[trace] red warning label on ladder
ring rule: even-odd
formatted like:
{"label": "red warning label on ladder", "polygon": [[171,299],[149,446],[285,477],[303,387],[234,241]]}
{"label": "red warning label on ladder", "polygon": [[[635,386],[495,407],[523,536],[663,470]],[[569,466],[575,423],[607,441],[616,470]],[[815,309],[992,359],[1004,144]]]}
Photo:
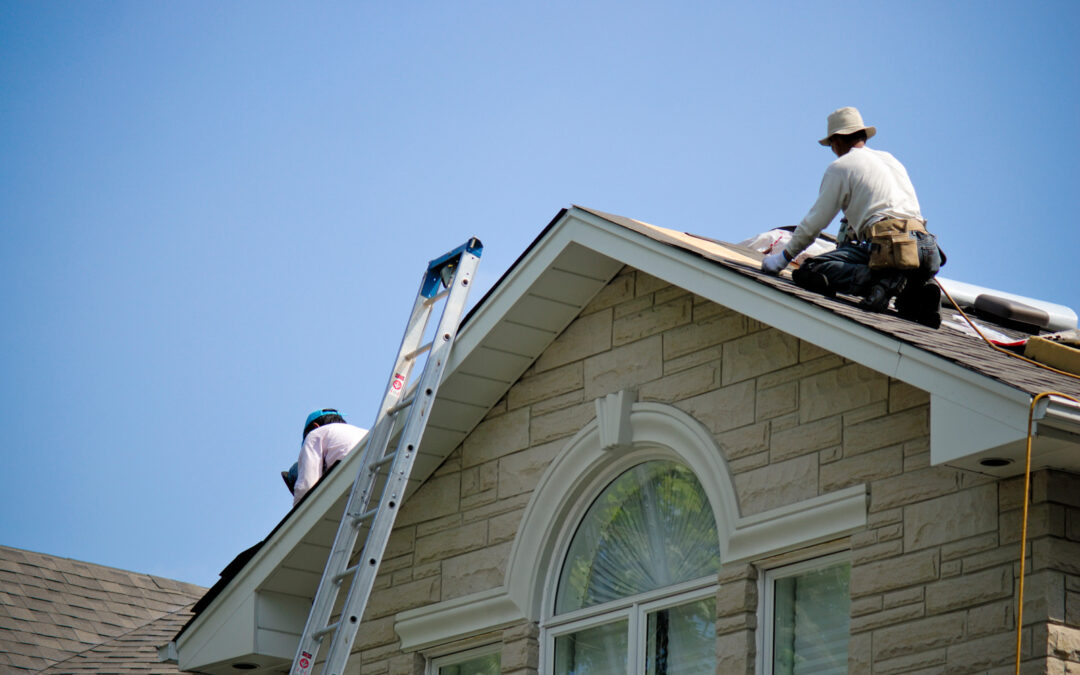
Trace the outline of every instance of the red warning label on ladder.
{"label": "red warning label on ladder", "polygon": [[390,394],[396,398],[401,394],[405,384],[405,377],[400,374],[395,374],[390,389]]}
{"label": "red warning label on ladder", "polygon": [[300,658],[296,669],[293,671],[295,675],[307,675],[311,670],[313,655],[307,651],[303,651]]}

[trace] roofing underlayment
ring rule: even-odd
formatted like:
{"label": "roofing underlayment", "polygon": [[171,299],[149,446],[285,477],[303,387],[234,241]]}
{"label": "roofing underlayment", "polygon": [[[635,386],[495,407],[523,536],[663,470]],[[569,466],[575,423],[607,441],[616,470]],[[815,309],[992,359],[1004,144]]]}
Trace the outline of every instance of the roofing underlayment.
{"label": "roofing underlayment", "polygon": [[158,647],[167,644],[189,617],[192,605],[207,589],[181,582],[8,547],[0,546],[0,671],[47,673],[126,673],[171,674],[180,672],[174,664],[158,662]]}

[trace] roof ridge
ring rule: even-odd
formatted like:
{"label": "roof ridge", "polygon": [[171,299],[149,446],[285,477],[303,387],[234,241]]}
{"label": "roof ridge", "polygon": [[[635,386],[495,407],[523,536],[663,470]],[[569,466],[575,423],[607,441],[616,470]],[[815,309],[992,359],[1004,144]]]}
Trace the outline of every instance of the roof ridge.
{"label": "roof ridge", "polygon": [[189,610],[196,602],[192,602],[187,605],[179,607],[162,614],[158,615],[135,627],[123,633],[108,638],[100,642],[86,648],[59,661],[53,663],[38,671],[38,673],[46,673],[50,670],[59,666],[64,663],[102,646],[121,639],[136,632],[145,628],[151,624],[162,619],[167,618],[185,610]]}

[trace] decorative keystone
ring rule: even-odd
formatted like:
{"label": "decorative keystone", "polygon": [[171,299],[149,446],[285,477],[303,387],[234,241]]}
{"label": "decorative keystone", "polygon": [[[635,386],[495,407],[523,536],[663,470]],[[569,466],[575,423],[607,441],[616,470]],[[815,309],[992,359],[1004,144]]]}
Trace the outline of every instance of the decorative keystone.
{"label": "decorative keystone", "polygon": [[632,447],[633,434],[630,418],[631,409],[637,398],[637,391],[632,389],[624,389],[595,400],[601,447],[605,450],[625,450]]}

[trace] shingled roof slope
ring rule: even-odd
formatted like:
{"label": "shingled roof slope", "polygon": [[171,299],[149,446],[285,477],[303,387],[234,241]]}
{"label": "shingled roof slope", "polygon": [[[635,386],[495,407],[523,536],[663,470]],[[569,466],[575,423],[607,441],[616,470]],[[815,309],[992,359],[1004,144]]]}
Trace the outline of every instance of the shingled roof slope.
{"label": "shingled roof slope", "polygon": [[[786,275],[777,277],[762,273],[756,266],[751,267],[710,251],[717,246],[735,252],[738,256],[760,259],[761,254],[751,250],[686,233],[690,239],[673,237],[667,233],[684,234],[635,220],[582,207],[577,208],[666,244],[700,256],[786,294],[793,296],[876,331],[946,359],[964,368],[989,377],[1031,395],[1050,390],[1080,398],[1080,379],[1053,372],[995,350],[978,337],[959,332],[947,327],[932,329],[901,318],[892,311],[872,313],[858,307],[856,298],[841,296],[830,298],[795,286]],[[958,315],[952,308],[942,308],[943,318]],[[1010,332],[995,326],[1001,332]]]}
{"label": "shingled roof slope", "polygon": [[4,546],[0,546],[0,672],[77,673],[180,673],[175,664],[158,662],[157,647],[168,643],[170,638],[190,616],[190,607],[207,589],[192,584]]}

